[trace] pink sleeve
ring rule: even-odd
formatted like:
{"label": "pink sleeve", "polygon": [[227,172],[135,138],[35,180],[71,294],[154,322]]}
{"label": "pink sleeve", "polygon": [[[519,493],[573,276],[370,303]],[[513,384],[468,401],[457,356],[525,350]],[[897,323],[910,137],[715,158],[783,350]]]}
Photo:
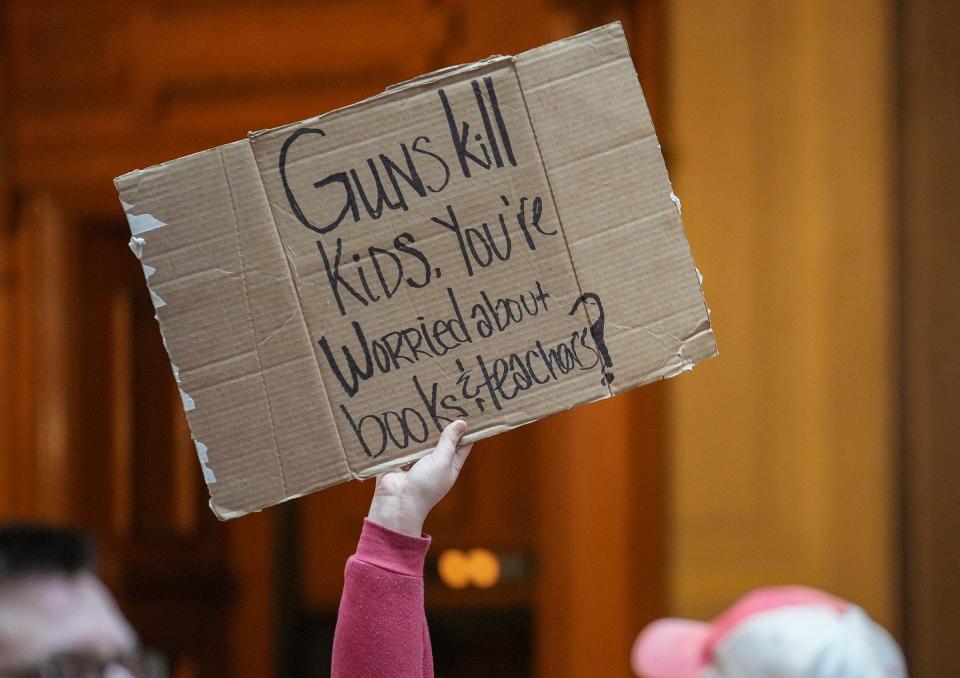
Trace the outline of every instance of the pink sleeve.
{"label": "pink sleeve", "polygon": [[415,538],[393,531],[369,520],[365,519],[356,553],[348,559],[345,570],[345,579],[333,645],[332,678],[433,678],[432,654],[424,609],[423,565],[430,542],[430,537]]}

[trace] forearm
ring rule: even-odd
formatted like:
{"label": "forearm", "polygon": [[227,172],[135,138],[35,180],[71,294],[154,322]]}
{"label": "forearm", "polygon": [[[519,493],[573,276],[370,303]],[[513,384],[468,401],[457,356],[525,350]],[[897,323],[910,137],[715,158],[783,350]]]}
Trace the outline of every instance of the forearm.
{"label": "forearm", "polygon": [[433,678],[432,654],[424,610],[423,565],[430,539],[422,536],[422,526],[430,510],[451,489],[473,445],[457,446],[467,426],[459,419],[445,428],[436,447],[406,469],[396,469],[379,475],[368,515],[356,554],[347,561],[345,582],[334,640],[333,673],[334,678]]}
{"label": "forearm", "polygon": [[430,541],[428,537],[413,537],[399,533],[367,520],[364,525],[357,551],[347,562],[343,592],[334,640],[332,674],[336,678],[404,678],[433,676],[432,658],[424,611],[423,563]]}

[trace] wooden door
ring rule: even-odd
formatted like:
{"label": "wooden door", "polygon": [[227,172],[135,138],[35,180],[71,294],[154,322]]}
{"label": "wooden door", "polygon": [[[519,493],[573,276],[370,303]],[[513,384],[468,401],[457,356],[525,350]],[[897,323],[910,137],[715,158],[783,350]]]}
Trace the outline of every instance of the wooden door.
{"label": "wooden door", "polygon": [[902,327],[901,363],[903,394],[902,424],[904,543],[902,552],[904,640],[912,675],[921,677],[951,675],[960,661],[960,581],[955,575],[960,557],[960,513],[960,440],[956,432],[956,386],[960,377],[960,362],[955,356],[954,339],[960,340],[960,274],[955,262],[960,243],[955,216],[960,205],[960,196],[954,188],[960,176],[960,130],[956,123],[960,110],[960,6],[945,0],[927,0],[900,5],[901,39],[899,46],[901,134],[898,159],[901,183],[901,302],[898,319]]}

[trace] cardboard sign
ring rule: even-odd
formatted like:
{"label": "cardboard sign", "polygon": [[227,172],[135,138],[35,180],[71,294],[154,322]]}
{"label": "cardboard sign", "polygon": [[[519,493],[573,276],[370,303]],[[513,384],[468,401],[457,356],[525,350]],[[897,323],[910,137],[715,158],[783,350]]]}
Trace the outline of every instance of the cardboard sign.
{"label": "cardboard sign", "polygon": [[481,438],[681,372],[716,353],[710,321],[654,130],[620,25],[612,24],[511,57],[498,57],[425,75],[358,103],[303,122],[251,134],[247,139],[122,176],[115,181],[132,231],[131,246],[141,260],[217,516],[229,518],[352,479],[373,476],[429,452],[446,423],[461,417],[469,422],[468,440]]}

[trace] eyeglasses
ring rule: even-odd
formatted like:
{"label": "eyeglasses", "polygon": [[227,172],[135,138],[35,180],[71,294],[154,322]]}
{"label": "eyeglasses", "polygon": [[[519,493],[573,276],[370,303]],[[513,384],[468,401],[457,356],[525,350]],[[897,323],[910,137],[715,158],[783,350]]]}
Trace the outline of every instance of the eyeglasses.
{"label": "eyeglasses", "polygon": [[140,648],[131,652],[122,654],[106,659],[88,654],[73,653],[58,655],[34,666],[11,670],[0,670],[0,678],[168,678],[167,662],[161,653],[146,648]]}

